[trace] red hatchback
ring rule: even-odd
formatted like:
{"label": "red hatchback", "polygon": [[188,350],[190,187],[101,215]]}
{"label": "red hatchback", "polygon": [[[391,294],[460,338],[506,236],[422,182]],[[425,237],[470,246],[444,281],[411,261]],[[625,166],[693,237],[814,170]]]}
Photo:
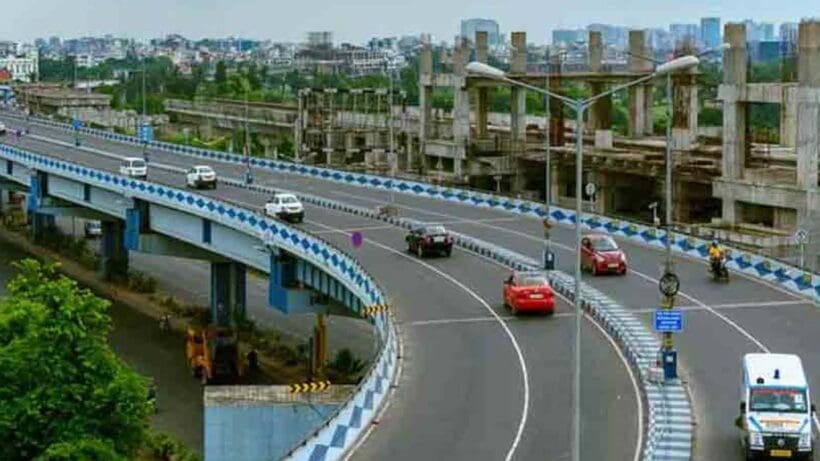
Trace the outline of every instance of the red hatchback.
{"label": "red hatchback", "polygon": [[548,314],[552,314],[555,308],[554,293],[545,275],[539,272],[515,272],[504,282],[503,293],[505,307],[508,307],[513,315],[517,315],[518,312],[531,311],[540,312]]}
{"label": "red hatchback", "polygon": [[610,236],[597,234],[583,236],[581,254],[582,268],[589,271],[593,276],[602,273],[616,273],[623,276],[627,270],[627,259],[624,253]]}

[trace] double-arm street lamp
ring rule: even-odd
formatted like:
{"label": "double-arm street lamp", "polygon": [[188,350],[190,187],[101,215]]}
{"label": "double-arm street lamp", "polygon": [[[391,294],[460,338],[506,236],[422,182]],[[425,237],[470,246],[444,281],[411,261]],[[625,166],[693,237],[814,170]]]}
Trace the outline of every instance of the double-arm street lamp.
{"label": "double-arm street lamp", "polygon": [[575,315],[573,388],[573,421],[572,425],[573,439],[573,461],[580,461],[580,352],[582,309],[580,295],[581,269],[581,254],[580,250],[582,234],[581,229],[582,216],[583,146],[584,112],[596,102],[623,90],[646,82],[661,76],[690,69],[700,64],[696,56],[683,56],[658,66],[654,72],[627,83],[615,86],[609,90],[585,99],[575,99],[508,77],[504,71],[483,63],[472,62],[467,65],[467,71],[472,75],[494,79],[548,96],[563,102],[572,108],[576,116],[576,215],[575,219],[576,239],[575,283],[574,307]]}

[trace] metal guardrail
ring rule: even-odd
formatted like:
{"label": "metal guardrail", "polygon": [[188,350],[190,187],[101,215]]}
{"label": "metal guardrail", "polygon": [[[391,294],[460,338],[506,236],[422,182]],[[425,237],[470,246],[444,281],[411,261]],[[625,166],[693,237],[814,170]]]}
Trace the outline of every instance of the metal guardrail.
{"label": "metal guardrail", "polygon": [[[316,236],[230,203],[167,186],[128,178],[79,164],[57,160],[51,157],[0,144],[0,158],[24,165],[28,168],[76,180],[119,193],[127,193],[136,198],[146,199],[174,208],[181,208],[257,237],[263,232],[268,231],[275,244],[310,261],[342,282],[356,295],[363,306],[387,303],[387,298],[372,276],[352,257]],[[400,342],[397,326],[391,310],[375,314],[371,318],[381,340],[382,347],[374,363],[349,399],[337,408],[328,420],[287,456],[292,459],[331,460],[340,459],[351,448],[370,422],[374,419],[386,401],[389,390],[397,376]]]}

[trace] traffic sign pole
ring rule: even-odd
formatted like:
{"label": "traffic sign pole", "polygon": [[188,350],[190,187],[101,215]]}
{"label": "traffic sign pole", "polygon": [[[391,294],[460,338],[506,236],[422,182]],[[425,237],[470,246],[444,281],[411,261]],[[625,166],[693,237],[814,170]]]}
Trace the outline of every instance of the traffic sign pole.
{"label": "traffic sign pole", "polygon": [[[672,328],[665,326],[662,330],[662,344],[659,353],[660,364],[663,370],[665,380],[672,380],[677,379],[677,352],[674,347],[673,332],[682,330],[682,313],[677,312],[677,317],[673,316],[675,301],[675,297],[679,290],[680,284],[679,278],[674,274],[667,271],[659,281],[659,286],[662,296],[661,307],[656,315],[661,315],[665,318],[669,319],[673,318],[677,319],[679,323]],[[658,320],[656,317],[656,330],[660,329]]]}

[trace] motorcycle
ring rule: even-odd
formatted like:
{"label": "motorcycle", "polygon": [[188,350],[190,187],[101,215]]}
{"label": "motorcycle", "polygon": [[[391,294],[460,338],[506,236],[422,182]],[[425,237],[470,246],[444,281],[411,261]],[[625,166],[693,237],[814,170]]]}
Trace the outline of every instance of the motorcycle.
{"label": "motorcycle", "polygon": [[729,271],[727,265],[728,253],[725,253],[721,258],[715,258],[710,261],[710,266],[709,271],[712,276],[714,281],[719,282],[729,282]]}

